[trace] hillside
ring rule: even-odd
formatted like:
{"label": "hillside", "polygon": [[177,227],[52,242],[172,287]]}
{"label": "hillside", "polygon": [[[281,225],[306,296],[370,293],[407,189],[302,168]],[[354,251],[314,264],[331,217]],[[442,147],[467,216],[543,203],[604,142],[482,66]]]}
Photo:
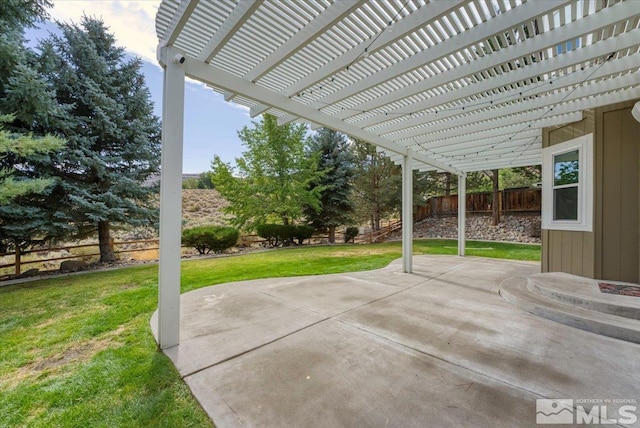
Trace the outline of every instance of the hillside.
{"label": "hillside", "polygon": [[222,211],[228,204],[226,200],[222,198],[217,190],[211,189],[184,189],[182,192],[182,214],[184,227],[192,227],[202,225],[226,225],[225,215]]}

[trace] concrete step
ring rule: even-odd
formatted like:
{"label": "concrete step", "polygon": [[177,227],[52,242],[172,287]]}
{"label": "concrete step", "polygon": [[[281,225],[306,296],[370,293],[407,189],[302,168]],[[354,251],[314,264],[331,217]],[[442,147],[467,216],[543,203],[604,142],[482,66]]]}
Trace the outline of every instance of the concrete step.
{"label": "concrete step", "polygon": [[527,278],[527,283],[528,289],[534,293],[541,295],[551,300],[570,305],[579,307],[593,311],[605,313],[617,316],[636,320],[640,320],[640,304],[633,305],[634,299],[640,301],[640,298],[610,295],[606,295],[606,298],[571,291],[557,287],[554,281],[547,280],[539,275],[535,275]]}
{"label": "concrete step", "polygon": [[640,343],[640,320],[628,318],[588,309],[548,298],[531,290],[528,285],[528,279],[523,277],[517,277],[505,280],[500,285],[499,294],[506,300],[518,307],[528,312],[556,322],[598,334],[635,343]]}

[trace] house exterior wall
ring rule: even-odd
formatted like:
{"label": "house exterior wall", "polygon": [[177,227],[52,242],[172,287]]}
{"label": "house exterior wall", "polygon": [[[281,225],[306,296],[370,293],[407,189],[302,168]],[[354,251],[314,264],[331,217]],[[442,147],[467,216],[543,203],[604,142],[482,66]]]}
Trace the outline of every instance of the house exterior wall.
{"label": "house exterior wall", "polygon": [[564,126],[545,129],[543,133],[543,147],[548,147],[590,133],[594,133],[594,232],[578,232],[542,230],[542,272],[560,271],[592,278],[633,282],[640,282],[640,175],[640,124],[631,116],[631,109],[635,102],[628,102],[586,111],[582,121]]}
{"label": "house exterior wall", "polygon": [[639,234],[640,210],[637,197],[639,190],[640,123],[633,119],[631,112],[634,103],[626,103],[601,108],[596,111],[596,138],[602,140],[601,156],[596,158],[597,167],[601,168],[603,172],[596,183],[596,189],[601,195],[601,202],[598,206],[596,221],[597,238],[596,245],[596,278],[633,282],[639,282],[638,266],[640,262],[639,246],[640,242]]}
{"label": "house exterior wall", "polygon": [[[586,232],[549,230],[542,229],[542,272],[564,272],[592,278],[595,276],[595,243],[595,232]],[[595,111],[586,109],[583,113],[583,120],[578,122],[558,127],[547,128],[543,132],[543,147],[547,147],[561,143],[595,132]],[[594,151],[597,152],[598,141],[594,138]],[[598,180],[597,171],[594,180]]]}

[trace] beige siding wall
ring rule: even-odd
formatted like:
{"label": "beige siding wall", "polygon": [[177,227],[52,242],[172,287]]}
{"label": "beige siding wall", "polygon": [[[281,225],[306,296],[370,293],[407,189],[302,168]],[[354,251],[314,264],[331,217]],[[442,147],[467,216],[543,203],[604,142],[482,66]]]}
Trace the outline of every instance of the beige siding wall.
{"label": "beige siding wall", "polygon": [[640,124],[630,115],[634,101],[586,111],[584,119],[580,122],[564,126],[545,129],[543,133],[543,147],[554,145],[590,133],[594,133],[594,232],[542,231],[542,272],[560,271],[594,278],[635,282],[640,282],[640,171]]}
{"label": "beige siding wall", "polygon": [[[594,232],[583,232],[548,230],[542,230],[542,272],[564,272],[593,278],[595,274],[594,245],[595,237]],[[582,121],[559,127],[545,129],[543,133],[543,147],[547,147],[577,138],[595,132],[595,114],[593,110],[586,110]]]}
{"label": "beige siding wall", "polygon": [[598,245],[596,247],[596,278],[634,282],[639,282],[640,242],[640,208],[638,201],[640,175],[639,171],[640,141],[640,123],[634,120],[631,114],[632,103],[625,103],[596,110],[596,128],[597,136],[603,143],[600,157],[597,161],[603,172],[595,186],[602,196],[601,210],[597,214]]}

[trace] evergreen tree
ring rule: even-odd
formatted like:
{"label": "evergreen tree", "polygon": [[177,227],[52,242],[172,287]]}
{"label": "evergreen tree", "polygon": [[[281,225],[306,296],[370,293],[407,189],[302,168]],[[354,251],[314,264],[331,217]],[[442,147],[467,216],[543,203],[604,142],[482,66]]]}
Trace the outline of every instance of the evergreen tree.
{"label": "evergreen tree", "polygon": [[63,140],[49,136],[39,138],[28,135],[12,133],[3,129],[3,123],[12,121],[14,116],[0,116],[0,252],[18,248],[23,249],[36,243],[61,238],[69,229],[66,219],[48,208],[55,200],[55,179],[42,177],[38,170],[38,165],[51,163],[50,154],[63,148],[65,143]]}
{"label": "evergreen tree", "polygon": [[47,175],[43,166],[52,164],[50,153],[60,150],[64,144],[62,140],[43,133],[63,112],[55,101],[54,94],[39,75],[37,69],[37,59],[34,53],[25,48],[24,28],[32,26],[46,17],[46,8],[52,5],[48,0],[5,0],[0,3],[0,101],[0,251],[18,248],[23,249],[35,243],[60,238],[68,232],[68,222],[65,216],[50,209],[57,199],[55,178]]}
{"label": "evergreen tree", "polygon": [[311,188],[321,188],[320,195],[320,209],[316,210],[311,207],[305,207],[305,214],[309,222],[317,229],[328,230],[329,236],[329,242],[334,243],[336,227],[351,222],[354,207],[351,199],[352,183],[354,172],[354,156],[344,135],[327,128],[321,128],[314,136],[309,145],[310,154],[318,156],[318,169],[325,173],[311,184]]}
{"label": "evergreen tree", "polygon": [[305,142],[306,126],[291,124],[277,126],[277,119],[273,116],[264,114],[260,122],[253,122],[253,128],[244,127],[238,134],[247,149],[241,158],[236,159],[237,171],[231,166],[222,162],[217,155],[212,163],[213,172],[211,179],[215,187],[229,203],[226,212],[234,216],[232,224],[250,231],[260,224],[275,222],[290,224],[301,218],[305,205],[315,210],[320,208],[319,196],[322,189],[318,187],[310,189],[311,183],[316,182],[321,175],[317,168],[317,160],[315,156],[308,157],[305,151]]}
{"label": "evergreen tree", "polygon": [[384,155],[376,151],[375,146],[365,142],[355,140],[353,146],[355,159],[354,194],[357,215],[360,220],[369,221],[373,230],[380,230],[380,220],[399,210],[401,203],[401,185],[402,181],[401,168],[393,163]]}
{"label": "evergreen tree", "polygon": [[73,221],[76,235],[80,237],[98,232],[101,262],[111,262],[115,260],[111,247],[110,225],[152,226],[157,222],[157,209],[154,204],[155,188],[143,186],[144,181],[159,170],[160,138],[159,119],[153,115],[150,94],[141,71],[142,62],[139,58],[127,59],[123,48],[116,46],[115,39],[101,20],[84,16],[79,24],[59,24],[62,36],[52,35],[40,45],[40,61],[44,77],[55,93],[57,102],[65,107],[65,119],[52,124],[51,130],[60,135],[65,135],[68,142],[66,150],[59,153],[52,171],[59,178],[63,196],[58,205]]}

